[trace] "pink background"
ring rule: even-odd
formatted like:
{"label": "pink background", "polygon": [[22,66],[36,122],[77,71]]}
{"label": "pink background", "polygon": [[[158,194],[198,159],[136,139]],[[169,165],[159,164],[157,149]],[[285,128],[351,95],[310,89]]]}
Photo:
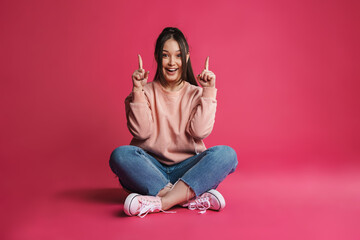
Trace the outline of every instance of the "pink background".
{"label": "pink background", "polygon": [[[142,55],[145,70],[150,70],[150,79],[154,76],[156,64],[153,55],[155,40],[164,27],[175,26],[181,29],[188,38],[193,66],[196,75],[202,70],[206,56],[210,56],[210,69],[217,75],[218,107],[214,131],[206,140],[207,147],[223,144],[231,146],[238,152],[239,169],[230,185],[237,184],[236,175],[247,170],[268,173],[276,169],[283,173],[291,169],[331,169],[359,169],[360,143],[360,98],[360,52],[359,43],[360,5],[358,1],[284,1],[257,0],[253,1],[86,1],[0,1],[0,76],[1,132],[0,136],[1,206],[5,212],[1,220],[6,230],[2,234],[10,239],[33,239],[58,235],[58,226],[63,224],[69,236],[83,236],[70,228],[71,222],[60,213],[72,207],[72,203],[53,205],[51,196],[65,189],[76,188],[117,186],[108,166],[109,155],[115,147],[129,143],[131,136],[126,128],[124,100],[131,90],[131,74],[137,67],[137,53]],[[43,232],[44,223],[49,232]],[[358,178],[350,181],[360,183]],[[360,220],[353,216],[351,220]]]}

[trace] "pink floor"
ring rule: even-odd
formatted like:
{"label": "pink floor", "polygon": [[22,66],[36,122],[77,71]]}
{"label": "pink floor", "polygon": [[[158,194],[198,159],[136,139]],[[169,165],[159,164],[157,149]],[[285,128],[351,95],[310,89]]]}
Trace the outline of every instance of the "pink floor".
{"label": "pink floor", "polygon": [[[176,208],[177,214],[151,213],[143,219],[124,216],[122,204],[126,195],[118,186],[116,180],[108,168],[106,161],[99,161],[86,168],[86,172],[81,172],[82,164],[76,164],[77,157],[68,160],[57,157],[53,163],[54,172],[44,172],[41,166],[44,162],[38,161],[31,169],[29,164],[20,170],[17,176],[4,174],[8,181],[2,183],[5,190],[1,199],[2,213],[1,232],[0,239],[6,240],[49,239],[142,239],[150,236],[154,239],[195,239],[324,239],[354,240],[360,239],[359,221],[360,217],[360,168],[353,165],[348,167],[339,165],[303,165],[287,167],[259,167],[241,164],[236,173],[228,177],[219,188],[228,203],[222,212],[209,211],[203,215],[183,208]],[[338,157],[326,157],[329,162]],[[308,160],[318,161],[319,157],[312,159],[308,157]],[[92,159],[101,156],[88,157]]]}

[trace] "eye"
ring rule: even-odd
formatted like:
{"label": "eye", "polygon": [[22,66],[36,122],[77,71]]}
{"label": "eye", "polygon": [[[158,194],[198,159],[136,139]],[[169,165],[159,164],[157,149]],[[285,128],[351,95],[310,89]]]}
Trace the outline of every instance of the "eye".
{"label": "eye", "polygon": [[180,58],[181,58],[181,54],[178,54],[177,57]]}
{"label": "eye", "polygon": [[169,56],[165,53],[163,53],[162,56],[164,58],[168,57]]}

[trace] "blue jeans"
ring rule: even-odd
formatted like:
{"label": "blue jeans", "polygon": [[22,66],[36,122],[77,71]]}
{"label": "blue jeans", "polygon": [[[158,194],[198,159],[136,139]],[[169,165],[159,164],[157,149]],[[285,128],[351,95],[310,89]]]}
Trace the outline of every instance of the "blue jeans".
{"label": "blue jeans", "polygon": [[218,146],[212,147],[201,153],[193,156],[179,163],[172,165],[165,165],[161,163],[141,148],[129,145],[131,146],[120,146],[113,151],[110,158],[110,167],[114,173],[118,176],[121,185],[127,190],[144,195],[150,195],[155,196],[169,183],[175,184],[180,179],[189,186],[194,192],[198,196],[211,189],[215,189],[229,174],[235,171],[238,162],[236,153],[231,147],[225,146]]}

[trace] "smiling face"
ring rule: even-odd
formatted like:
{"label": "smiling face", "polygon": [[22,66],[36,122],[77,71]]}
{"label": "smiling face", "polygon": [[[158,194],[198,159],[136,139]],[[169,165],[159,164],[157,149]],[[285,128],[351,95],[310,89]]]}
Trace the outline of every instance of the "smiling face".
{"label": "smiling face", "polygon": [[[162,53],[162,64],[163,74],[165,78],[166,81],[170,84],[178,82],[181,78],[182,72],[182,66],[181,53],[179,45],[177,41],[171,38],[164,43],[164,45]],[[188,58],[188,53],[187,55],[187,60]]]}

